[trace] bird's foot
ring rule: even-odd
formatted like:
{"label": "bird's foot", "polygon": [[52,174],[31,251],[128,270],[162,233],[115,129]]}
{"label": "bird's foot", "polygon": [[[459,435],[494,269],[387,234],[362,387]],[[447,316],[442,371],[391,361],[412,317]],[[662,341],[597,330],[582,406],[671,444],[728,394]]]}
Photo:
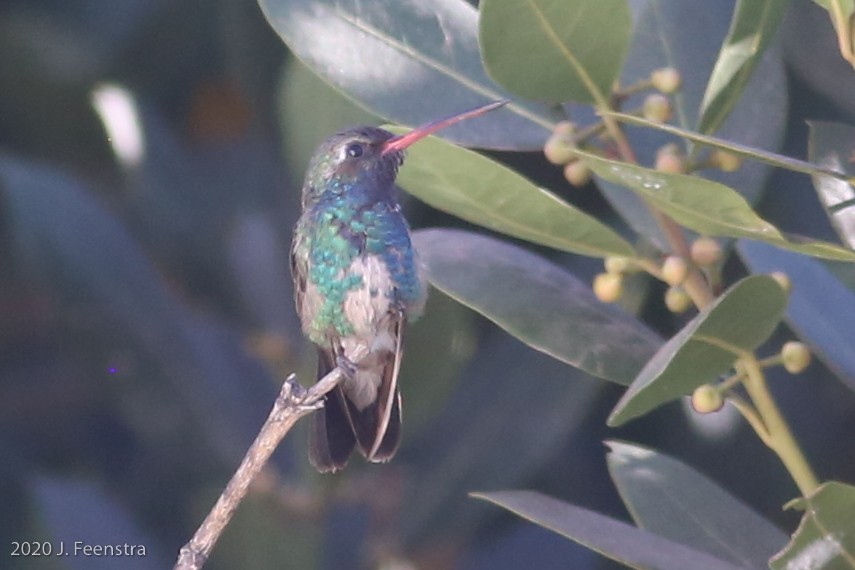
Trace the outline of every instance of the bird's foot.
{"label": "bird's foot", "polygon": [[346,380],[352,380],[356,375],[358,369],[358,365],[345,356],[341,355],[337,357],[336,362],[337,366],[341,371],[343,375]]}

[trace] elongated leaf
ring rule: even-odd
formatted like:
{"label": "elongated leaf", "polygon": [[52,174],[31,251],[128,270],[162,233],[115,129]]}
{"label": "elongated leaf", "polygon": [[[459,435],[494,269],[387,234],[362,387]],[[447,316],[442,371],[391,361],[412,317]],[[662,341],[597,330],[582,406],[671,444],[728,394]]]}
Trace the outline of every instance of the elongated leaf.
{"label": "elongated leaf", "polygon": [[626,0],[577,0],[571,3],[548,0],[523,0],[511,2],[504,0],[483,0],[480,5],[480,39],[487,70],[494,79],[514,93],[535,100],[592,102],[604,106],[621,69],[631,36],[631,16]]}
{"label": "elongated leaf", "polygon": [[846,181],[850,178],[842,171],[830,168],[749,146],[666,124],[653,122],[636,116],[620,113],[603,113],[614,117],[619,121],[658,130],[684,138],[703,145],[728,151],[746,158],[759,161],[776,167],[812,175],[825,175]]}
{"label": "elongated leaf", "polygon": [[417,231],[414,236],[416,249],[426,266],[431,283],[442,291],[485,316],[530,346],[596,376],[627,385],[660,344],[655,335],[631,316],[596,300],[590,288],[565,271],[540,257],[515,246],[470,232],[438,229]]}
{"label": "elongated leaf", "polygon": [[752,276],[738,282],[694,318],[676,335],[667,342],[647,364],[617,404],[607,421],[610,426],[617,426],[650,411],[664,403],[691,392],[697,387],[715,380],[729,369],[741,352],[753,350],[770,336],[780,321],[786,306],[786,294],[773,278],[766,276]]}
{"label": "elongated leaf", "polygon": [[787,237],[771,224],[758,216],[743,197],[727,186],[695,176],[664,173],[638,166],[611,160],[579,151],[580,155],[597,175],[613,183],[633,190],[683,226],[705,235],[753,239],[770,243],[779,247],[818,257],[847,261],[855,261],[855,251],[833,244],[801,237]]}
{"label": "elongated leaf", "polygon": [[[515,172],[481,155],[433,138],[428,138],[412,148],[398,178],[399,184],[408,192],[432,206],[479,225],[519,238],[565,251],[597,257],[612,255],[632,255],[633,247],[612,230],[594,218],[568,204],[553,194],[537,187]],[[389,127],[392,131],[400,133],[407,129]]]}
{"label": "elongated leaf", "polygon": [[733,16],[730,30],[722,48],[706,89],[701,107],[701,117],[698,128],[701,133],[714,133],[722,124],[740,98],[757,63],[777,30],[788,5],[788,0],[738,0]]}
{"label": "elongated leaf", "polygon": [[[853,164],[855,160],[855,128],[845,124],[822,122],[809,122],[809,157],[811,161],[829,170],[843,172],[852,179],[855,175]],[[849,181],[826,175],[814,174],[813,181],[817,194],[841,240],[851,247],[855,247],[855,190]]]}
{"label": "elongated leaf", "polygon": [[484,500],[511,511],[525,519],[551,530],[592,549],[607,557],[635,568],[645,568],[657,570],[732,570],[740,567],[707,554],[592,511],[563,502],[532,491],[502,491],[487,493],[474,493],[473,497]]}
{"label": "elongated leaf", "polygon": [[701,550],[745,568],[764,568],[771,556],[776,553],[787,540],[787,535],[746,505],[700,473],[679,461],[650,449],[624,442],[611,441],[606,443],[612,451],[607,456],[609,472],[628,510],[639,527],[679,543]]}
{"label": "elongated leaf", "polygon": [[[482,66],[477,41],[477,11],[464,0],[438,0],[427,3],[403,2],[396,0],[258,0],[269,23],[296,55],[316,73],[374,114],[402,124],[419,124],[457,113],[510,95],[488,77]],[[462,144],[487,148],[516,150],[540,148],[558,116],[544,105],[514,102],[491,114],[476,129],[464,122],[443,132],[443,136]]]}
{"label": "elongated leaf", "polygon": [[788,570],[798,568],[814,570],[855,570],[855,491],[855,487],[837,482],[829,482],[820,486],[811,496],[794,502],[794,507],[805,512],[798,528],[787,547],[771,561],[770,566],[775,570]]}
{"label": "elongated leaf", "polygon": [[838,44],[841,54],[850,64],[855,65],[855,54],[852,53],[855,48],[855,41],[853,38],[852,17],[855,12],[855,1],[851,0],[813,0],[819,5],[826,9],[829,13],[833,25],[838,38]]}
{"label": "elongated leaf", "polygon": [[788,275],[792,283],[786,315],[787,322],[811,348],[814,353],[831,369],[846,386],[855,392],[855,353],[852,349],[855,343],[855,293],[847,287],[820,261],[755,242],[739,242],[737,249],[742,259],[753,272],[764,273],[783,271]]}

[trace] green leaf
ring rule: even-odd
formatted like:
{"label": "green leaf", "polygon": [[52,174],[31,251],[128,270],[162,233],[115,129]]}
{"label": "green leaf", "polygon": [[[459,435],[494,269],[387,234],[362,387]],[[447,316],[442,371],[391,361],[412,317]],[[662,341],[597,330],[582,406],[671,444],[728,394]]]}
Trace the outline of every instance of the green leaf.
{"label": "green leaf", "polygon": [[531,522],[560,534],[609,558],[634,568],[643,568],[657,570],[734,570],[740,567],[710,555],[589,510],[557,500],[533,491],[500,491],[487,493],[473,493],[472,497],[487,501],[506,509]]}
{"label": "green leaf", "polygon": [[[516,172],[488,158],[430,136],[412,147],[398,178],[399,185],[409,193],[430,205],[476,224],[522,239],[564,251],[596,257],[612,255],[633,256],[633,247],[607,226],[565,202],[555,195],[534,185]],[[404,133],[407,129],[386,126],[395,133]]]}
{"label": "green leaf", "polygon": [[855,14],[855,0],[814,0],[815,3],[829,11],[837,9],[844,15],[849,16]]}
{"label": "green leaf", "polygon": [[[371,113],[402,124],[421,124],[496,100],[509,98],[509,94],[488,78],[482,64],[477,39],[477,11],[464,0],[437,0],[427,3],[401,2],[395,0],[258,0],[268,21],[296,56],[326,81],[342,91]],[[513,102],[484,118],[476,129],[464,122],[443,132],[443,136],[464,145],[507,150],[535,150],[541,148],[559,115],[543,104]]]}
{"label": "green leaf", "polygon": [[[822,122],[809,122],[809,157],[811,161],[827,169],[846,173],[850,178],[855,177],[855,169],[852,164],[855,159],[855,127],[838,123]],[[848,181],[822,174],[814,174],[813,181],[816,192],[841,240],[851,247],[855,247],[855,189]]]}
{"label": "green leaf", "polygon": [[855,487],[837,482],[823,483],[810,497],[797,500],[792,506],[805,511],[800,524],[787,547],[774,557],[770,564],[772,570],[787,570],[797,568],[808,568],[812,570],[855,570],[855,491]]}
{"label": "green leaf", "polygon": [[593,102],[605,108],[613,85],[619,75],[631,37],[631,16],[626,0],[577,0],[571,3],[551,0],[483,0],[480,5],[480,39],[486,69],[496,81],[513,92],[533,100]]}
{"label": "green leaf", "polygon": [[730,30],[722,48],[706,89],[701,107],[701,117],[698,130],[703,133],[714,133],[722,124],[740,98],[756,65],[775,33],[788,6],[788,0],[739,0],[735,8]]}
{"label": "green leaf", "polygon": [[[814,355],[826,365],[850,390],[855,391],[855,353],[852,349],[855,344],[855,329],[852,325],[855,320],[855,288],[848,287],[840,278],[831,271],[828,263],[771,247],[766,244],[745,241],[738,244],[737,249],[743,262],[752,273],[770,273],[774,271],[782,271],[788,275],[792,283],[787,309],[787,322],[800,339],[808,343]],[[839,265],[851,270],[855,268],[852,264]]]}
{"label": "green leaf", "polygon": [[771,556],[776,553],[787,540],[787,535],[746,505],[700,473],[679,461],[650,449],[624,442],[610,441],[606,443],[611,450],[607,457],[609,471],[624,503],[639,527],[674,541],[708,553],[746,568],[764,568]]}
{"label": "green leaf", "polygon": [[689,394],[697,387],[714,381],[730,369],[742,352],[754,350],[771,335],[783,316],[787,298],[785,293],[775,280],[767,276],[753,276],[741,280],[726,291],[711,305],[703,310],[663,346],[646,365],[620,400],[608,419],[608,426],[618,426],[680,396]]}
{"label": "green leaf", "polygon": [[855,251],[833,244],[801,237],[786,237],[776,227],[759,217],[744,198],[729,187],[697,176],[665,173],[635,165],[607,159],[581,151],[577,151],[594,172],[605,180],[632,190],[680,224],[692,230],[705,235],[753,239],[770,243],[775,246],[813,256],[844,261],[855,261]]}
{"label": "green leaf", "polygon": [[681,137],[703,145],[728,151],[743,157],[765,163],[772,166],[811,175],[825,175],[846,181],[850,178],[843,172],[801,160],[770,152],[757,148],[699,133],[671,125],[649,121],[640,117],[621,113],[606,112],[602,114],[611,115],[621,122],[654,129]]}
{"label": "green leaf", "polygon": [[589,286],[559,267],[530,252],[499,240],[464,231],[435,229],[415,232],[414,242],[421,260],[425,263],[431,283],[446,294],[485,316],[526,344],[557,359],[601,378],[627,385],[661,344],[657,336],[631,316],[596,300]]}
{"label": "green leaf", "polygon": [[841,54],[850,63],[855,64],[853,60],[853,37],[852,18],[855,13],[855,0],[814,0],[814,2],[827,10],[831,18],[833,26],[837,35]]}
{"label": "green leaf", "polygon": [[[712,72],[724,38],[731,24],[733,1],[710,10],[710,3],[704,0],[635,2],[633,38],[620,80],[622,85],[632,85],[648,79],[654,70],[667,66],[679,70],[682,78],[682,88],[671,97],[674,111],[674,123],[684,128],[694,129],[698,122],[703,94]],[[785,77],[779,49],[774,44],[767,51],[752,74],[752,78],[727,120],[718,131],[720,137],[754,147],[776,149],[780,146],[786,125],[787,93]],[[633,229],[664,251],[669,250],[668,241],[656,219],[636,194],[627,192],[600,178],[597,183],[604,196]],[[715,170],[706,170],[703,177],[723,183],[735,189],[753,205],[765,189],[769,168],[766,164],[748,163],[735,172],[727,173]],[[651,164],[659,148],[671,140],[668,134],[652,129],[630,129],[626,135],[641,164]],[[640,106],[646,94],[638,94],[628,99],[623,107],[627,109]],[[696,150],[696,145],[686,144],[688,150]],[[577,122],[586,122],[580,117],[576,117]]]}

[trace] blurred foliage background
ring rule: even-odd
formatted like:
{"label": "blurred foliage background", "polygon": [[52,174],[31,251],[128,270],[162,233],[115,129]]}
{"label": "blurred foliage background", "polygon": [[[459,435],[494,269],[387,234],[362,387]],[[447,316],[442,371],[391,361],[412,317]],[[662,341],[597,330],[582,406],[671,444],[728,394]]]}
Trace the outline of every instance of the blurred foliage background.
{"label": "blurred foliage background", "polygon": [[[301,338],[293,307],[287,255],[305,162],[315,145],[330,133],[353,123],[381,122],[331,90],[290,55],[252,0],[5,0],[0,7],[0,531],[4,568],[168,568],[224,486],[265,417],[284,375],[295,370],[305,383],[313,378],[314,354]],[[619,518],[628,518],[606,473],[603,439],[628,439],[656,447],[693,465],[789,531],[798,519],[778,506],[794,494],[788,475],[736,416],[723,413],[701,423],[680,402],[619,430],[606,430],[603,421],[621,392],[524,346],[481,317],[434,291],[424,320],[411,330],[402,378],[406,415],[402,453],[388,466],[368,466],[356,460],[340,475],[320,477],[305,462],[305,433],[291,434],[214,551],[207,568],[366,568],[406,560],[430,569],[613,568],[596,554],[467,497],[467,492],[530,487]],[[764,76],[780,120],[766,133],[786,155],[805,157],[808,119],[855,122],[855,75],[839,57],[827,14],[809,1],[794,1],[769,56],[778,72]],[[855,480],[855,464],[840,445],[855,428],[852,395],[817,362],[801,380],[775,383],[778,398],[818,472],[826,479]],[[833,239],[833,232],[811,190],[788,174],[774,173],[766,186],[759,211],[787,230]],[[13,540],[146,545],[147,556],[123,559],[9,556]],[[617,219],[595,192],[573,192],[538,152],[494,155],[603,220]],[[466,225],[404,197],[412,226]],[[586,280],[601,268],[597,261],[541,251]],[[680,326],[660,304],[645,305],[644,317],[666,337]],[[713,41],[720,44],[733,3],[706,5],[725,25]]]}

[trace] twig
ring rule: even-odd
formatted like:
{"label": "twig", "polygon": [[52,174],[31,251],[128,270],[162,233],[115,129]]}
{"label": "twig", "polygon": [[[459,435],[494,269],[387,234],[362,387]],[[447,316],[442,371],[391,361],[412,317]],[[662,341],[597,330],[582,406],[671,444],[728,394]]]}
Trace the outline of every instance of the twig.
{"label": "twig", "polygon": [[[216,503],[190,541],[181,548],[174,570],[199,570],[206,562],[214,546],[246,494],[251,483],[261,471],[278,445],[300,418],[322,407],[324,396],[342,381],[341,368],[335,368],[307,390],[296,381],[296,377],[293,373],[286,379],[270,413],[244,458]],[[352,362],[357,362],[366,356],[358,349],[351,357]]]}

